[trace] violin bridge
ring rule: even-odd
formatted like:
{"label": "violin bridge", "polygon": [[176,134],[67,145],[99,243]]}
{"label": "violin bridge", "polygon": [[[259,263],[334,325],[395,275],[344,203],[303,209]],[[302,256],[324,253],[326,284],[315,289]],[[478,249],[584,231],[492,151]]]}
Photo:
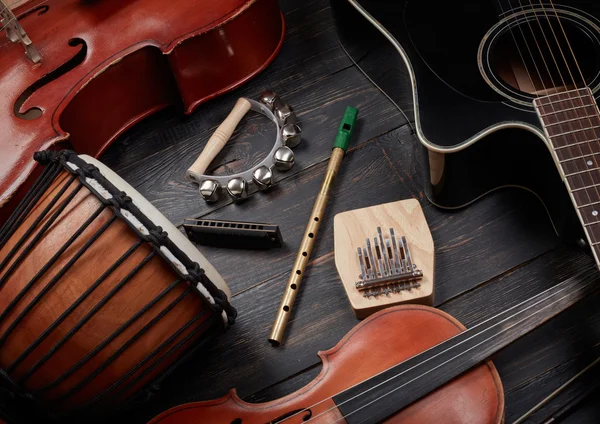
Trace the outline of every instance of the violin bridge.
{"label": "violin bridge", "polygon": [[34,63],[37,63],[41,62],[41,56],[35,47],[25,31],[12,11],[3,0],[0,0],[0,28],[6,32],[8,39],[14,43],[20,42],[24,47],[26,56]]}
{"label": "violin bridge", "polygon": [[373,240],[373,245],[367,237],[365,248],[356,248],[361,271],[361,276],[359,281],[355,283],[356,288],[361,291],[364,297],[375,297],[395,293],[420,287],[420,280],[423,276],[423,272],[413,263],[409,247],[405,236],[396,237],[394,229],[390,229],[389,237],[383,237],[381,227],[377,227],[377,236]]}

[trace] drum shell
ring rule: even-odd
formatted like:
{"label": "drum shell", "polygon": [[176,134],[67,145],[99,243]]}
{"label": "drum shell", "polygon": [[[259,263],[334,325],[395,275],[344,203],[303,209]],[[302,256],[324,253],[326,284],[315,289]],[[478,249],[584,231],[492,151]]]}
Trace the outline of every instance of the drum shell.
{"label": "drum shell", "polygon": [[[11,380],[58,416],[91,405],[101,410],[116,408],[169,368],[216,328],[223,329],[222,319],[192,285],[178,274],[153,245],[143,240],[124,220],[116,218],[112,207],[106,205],[75,176],[65,170],[55,179],[26,218],[0,249],[1,263],[40,214],[63,188],[68,187],[36,228],[41,228],[71,193],[77,192],[58,217],[6,279],[7,271],[36,235],[35,230],[0,272],[0,277],[5,280],[0,287],[0,311],[6,311],[0,323],[0,368],[6,371]],[[53,256],[86,222],[90,221],[81,234],[53,262]],[[40,274],[40,270],[49,263],[48,270]]]}

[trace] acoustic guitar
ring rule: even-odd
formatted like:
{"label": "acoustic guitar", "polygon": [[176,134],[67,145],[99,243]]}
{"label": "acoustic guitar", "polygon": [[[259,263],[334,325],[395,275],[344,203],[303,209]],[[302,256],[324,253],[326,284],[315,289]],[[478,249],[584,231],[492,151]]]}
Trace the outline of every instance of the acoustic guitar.
{"label": "acoustic guitar", "polygon": [[598,264],[600,252],[600,115],[597,104],[600,86],[600,2],[593,0],[475,0],[444,2],[413,0],[333,0],[332,4],[341,42],[353,60],[398,106],[405,106],[407,99],[412,99],[416,135],[421,142],[427,182],[426,193],[433,203],[446,208],[461,207],[500,187],[515,186],[530,190],[542,200],[558,233],[589,247]]}

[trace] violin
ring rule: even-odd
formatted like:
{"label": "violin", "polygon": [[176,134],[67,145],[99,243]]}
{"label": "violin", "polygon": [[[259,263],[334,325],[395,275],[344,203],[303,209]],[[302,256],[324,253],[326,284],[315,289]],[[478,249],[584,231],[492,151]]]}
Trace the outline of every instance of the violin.
{"label": "violin", "polygon": [[0,1],[0,23],[9,36],[0,40],[0,130],[0,199],[1,213],[5,218],[25,193],[35,177],[33,155],[36,151],[67,146],[82,154],[98,156],[124,131],[147,116],[170,105],[181,105],[187,115],[200,104],[240,85],[261,71],[274,59],[282,44],[285,30],[284,20],[276,0],[103,0],[93,1],[71,0],[36,0],[19,5],[11,10],[7,1]]}
{"label": "violin", "polygon": [[500,424],[504,419],[504,398],[501,380],[492,362],[488,360],[491,355],[595,291],[598,286],[598,272],[592,268],[559,284],[468,329],[447,313],[427,306],[405,305],[382,310],[366,319],[349,332],[334,348],[318,354],[324,364],[321,372],[311,383],[294,393],[270,402],[253,404],[242,401],[233,390],[220,399],[181,405],[166,411],[151,420],[150,424],[217,424],[263,424],[338,423],[359,424],[384,422],[408,424],[438,423],[451,424],[455,423]]}

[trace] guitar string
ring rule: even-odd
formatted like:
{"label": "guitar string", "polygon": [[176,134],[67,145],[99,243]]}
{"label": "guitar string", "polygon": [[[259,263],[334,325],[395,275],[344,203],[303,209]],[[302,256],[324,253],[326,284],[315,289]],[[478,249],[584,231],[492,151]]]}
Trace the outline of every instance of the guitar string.
{"label": "guitar string", "polygon": [[[560,79],[566,90],[567,85],[559,66],[540,20],[533,4],[532,0],[529,0],[529,4],[546,44],[551,55]],[[530,20],[526,18],[526,21],[540,56],[547,71],[551,82],[554,88],[559,88],[555,80],[547,60],[544,56],[543,52]],[[539,78],[546,96],[550,96],[548,87],[542,78]],[[549,104],[553,115],[559,120],[556,109],[553,102],[551,100]],[[581,144],[577,143],[575,146],[579,151],[579,156],[584,156]],[[571,122],[566,123],[569,132],[575,130]],[[554,150],[554,146],[551,138],[549,136],[550,147]],[[580,173],[574,178],[579,178],[583,185],[584,183]],[[520,0],[517,1],[524,12],[525,8]],[[539,0],[542,10],[545,10],[542,0]],[[600,194],[596,186],[596,192],[600,200]],[[547,16],[546,19],[550,27],[552,26]],[[593,164],[597,168],[598,166],[594,158]],[[573,133],[575,138],[577,139],[577,133]],[[556,154],[557,160],[560,160],[557,153]],[[591,199],[586,191],[589,201]],[[562,168],[560,161],[558,166]],[[571,101],[573,107],[576,105]],[[570,99],[570,95],[567,92],[567,95]],[[541,123],[544,125],[543,118]],[[559,126],[565,125],[561,123]],[[572,148],[568,147],[569,151]],[[559,47],[561,46],[557,43]]]}
{"label": "guitar string", "polygon": [[553,2],[553,0],[549,0],[555,14],[557,18],[557,20],[562,31],[572,56],[578,69],[583,82],[585,83],[585,78],[582,71],[580,66],[567,35],[565,30],[559,17],[558,12]]}
{"label": "guitar string", "polygon": [[[567,89],[567,85],[565,79],[563,78],[561,70],[556,60],[552,51],[552,48],[547,38],[538,16],[531,0],[529,0],[534,15],[539,25],[549,50],[552,56],[557,71],[565,89]],[[539,53],[541,57],[548,72],[548,75],[550,78],[554,87],[558,88],[555,82],[549,67],[544,57],[543,52],[540,46],[530,21],[527,19],[525,19],[529,27],[536,44]],[[521,32],[521,34],[529,52],[532,61],[535,66],[542,85],[545,92],[548,91],[543,78],[542,78],[536,63],[535,58],[532,53],[528,43],[521,26],[519,24],[518,26]],[[337,408],[343,404],[348,402],[360,396],[365,395],[368,391],[372,390],[382,384],[386,383],[388,380],[368,389],[361,393],[347,400],[341,404],[331,408],[321,413],[314,417],[310,418],[307,422],[313,421],[315,419],[332,410]],[[510,31],[522,61],[534,89],[535,91],[535,85],[534,85],[526,63],[524,59],[513,32],[512,33],[512,28],[509,28]],[[353,411],[339,419],[342,419],[375,402],[386,396],[391,393],[401,388],[405,385],[411,383],[409,382],[376,399],[354,411]],[[331,397],[323,400],[309,407],[304,409],[304,411],[313,408],[321,403],[334,397],[335,395]],[[552,30],[551,24],[541,0],[540,0],[540,4],[546,16],[546,19]],[[303,411],[299,412],[281,421],[282,422],[302,413]],[[525,7],[523,5],[520,0],[518,0],[519,5],[522,11],[525,11]],[[553,103],[551,101],[550,106],[552,108],[553,114],[557,113]],[[561,50],[561,54],[564,59],[564,54],[561,49],[560,44],[557,39],[557,45]],[[574,107],[575,106],[569,93],[567,91],[567,95],[571,102]],[[427,362],[427,360],[415,365],[417,366]],[[500,0],[498,0],[501,10],[503,10]],[[570,122],[566,125],[571,129],[572,129]],[[577,145],[580,151],[583,155],[580,145]],[[390,378],[390,380],[399,376],[400,374]],[[576,83],[573,78],[573,83],[577,89]],[[565,63],[568,68],[568,65],[565,58]],[[425,374],[420,375],[418,379]],[[402,373],[409,371],[408,369]],[[433,369],[428,371],[429,372],[433,371]],[[597,187],[594,188],[598,191]],[[470,339],[464,340],[466,341]],[[431,358],[427,359],[430,360]],[[595,163],[595,157],[594,160]],[[600,198],[600,192],[599,195]]]}
{"label": "guitar string", "polygon": [[[535,311],[524,318],[501,330],[497,333],[449,359],[441,364],[437,365],[423,373],[395,388],[387,392],[366,404],[349,413],[344,415],[332,423],[336,423],[343,419],[380,400],[411,383],[431,372],[464,355],[469,351],[491,340],[498,335],[503,333],[511,329],[534,316],[544,310],[553,306],[564,299],[572,295],[572,291],[547,305]],[[310,419],[304,422],[309,422],[316,418],[325,414],[352,400],[357,398],[374,389],[397,378],[403,374],[428,361],[440,355],[457,347],[461,344],[484,333],[489,330],[506,322],[518,315],[529,311],[540,303],[544,302],[548,298],[543,298],[534,304],[519,312],[498,322],[467,339],[424,361],[404,371],[399,373],[380,383],[325,411]],[[568,288],[564,288],[548,297],[556,295]]]}
{"label": "guitar string", "polygon": [[[519,314],[525,312],[534,307],[541,302],[547,300],[548,292],[555,291],[552,295],[556,295],[567,289],[558,287],[566,285],[569,280],[567,280],[554,286],[501,312],[473,326],[469,331],[473,331],[502,315],[521,307],[527,303],[532,302],[536,302],[525,309],[524,309],[505,319],[510,319]],[[486,328],[470,337],[423,361],[372,388],[366,390],[362,393],[348,400],[349,401],[387,382],[392,379],[421,365],[451,350],[468,341],[489,329],[490,328]],[[376,374],[368,379],[360,382],[340,392],[313,404],[294,414],[279,421],[281,423],[303,413],[307,410],[313,408],[334,397],[340,394],[393,369],[397,364]],[[460,333],[448,339],[445,342],[449,341],[460,336],[463,333]],[[423,354],[437,346],[433,346],[422,353]],[[336,408],[337,406],[324,412],[328,412]]]}
{"label": "guitar string", "polygon": [[[599,168],[596,156],[599,152],[594,152],[593,146],[593,142],[598,140],[598,136],[597,132],[593,127],[594,125],[591,118],[594,115],[587,115],[579,120],[583,120],[587,119],[590,128],[594,135],[594,140],[587,140],[586,131],[576,131],[580,129],[572,128],[570,121],[567,126],[572,133],[574,138],[577,142],[575,146],[566,145],[570,152],[574,146],[579,153],[578,156],[582,156],[587,163],[590,160],[595,170]],[[579,96],[579,88],[572,72],[568,61],[564,53],[557,35],[550,21],[550,18],[544,5],[541,0],[539,0],[540,5],[553,35],[555,41],[575,89],[576,97]],[[567,99],[563,101],[569,102],[572,108],[576,107],[574,99],[570,96],[572,91],[567,89],[567,84],[553,53],[549,41],[544,32],[540,21],[536,14],[536,19],[541,29],[553,59],[556,65],[562,82],[565,87]],[[570,48],[573,59],[580,70],[583,86],[582,90],[586,88],[586,83],[585,78],[580,68],[576,57],[571,47],[568,38],[561,21],[557,10],[551,0],[550,3],[559,24],[563,30],[563,36]],[[591,171],[587,171],[588,174],[592,183],[593,189],[596,192],[597,200],[600,200],[600,192],[598,186],[599,182],[594,181],[593,174]],[[581,183],[583,188],[585,186],[585,182],[581,173],[580,173],[572,177],[578,179]],[[584,154],[582,144],[587,143],[588,143],[590,154]],[[589,201],[585,203],[592,203],[593,199],[588,192],[588,189],[583,189],[584,192]],[[575,199],[574,191],[570,189],[570,185],[567,177],[565,176],[565,179],[569,190]],[[594,94],[589,94],[592,101],[592,107],[595,102]],[[556,117],[556,113],[553,103],[551,103],[553,113]],[[577,112],[573,109],[576,118],[579,118]],[[580,99],[582,105],[585,104],[584,99]],[[578,135],[580,132],[583,139],[581,139]],[[529,1],[533,8],[532,0],[529,0]],[[589,233],[591,238],[592,233],[590,229]],[[579,212],[584,222],[583,215]],[[600,118],[600,115],[596,114],[596,117]],[[591,160],[586,158],[591,156]],[[584,229],[588,232],[585,226]],[[593,246],[590,247],[594,250]],[[568,113],[566,115],[568,118]]]}
{"label": "guitar string", "polygon": [[[555,7],[551,0],[550,1],[558,20],[568,45],[571,51],[571,53],[579,70],[579,72],[582,78],[582,80],[585,84],[585,78],[584,80],[583,74],[580,67],[574,54],[571,46],[566,35],[566,33],[563,27]],[[564,60],[574,85],[575,85],[577,91],[577,84],[572,74],[568,63],[565,57],[557,37],[551,25],[550,24],[550,28],[551,28],[562,56]],[[535,89],[535,85],[533,83],[531,76],[519,47],[515,37],[514,36],[514,35],[511,28],[511,33],[515,42],[516,46],[527,73],[533,88]],[[562,76],[560,69],[552,51],[549,43],[547,39],[546,39],[549,49],[551,53],[556,66],[564,86],[566,87],[566,84]],[[544,7],[540,0],[540,4],[542,4],[542,10],[543,8],[545,15],[546,13],[546,18],[549,24],[550,22]],[[529,50],[529,47],[524,36],[523,32],[521,27],[519,25],[519,29],[520,29],[523,36],[523,38]],[[536,19],[537,19],[543,34],[544,34],[544,38],[546,38],[542,27],[536,14]],[[574,107],[573,99],[570,97],[570,93],[566,93],[570,101],[571,99],[571,103]],[[539,75],[539,69],[537,69],[537,65],[535,61],[532,54],[532,59],[538,73]],[[11,19],[10,21],[4,24],[4,28],[5,27],[15,19]],[[47,2],[49,0],[44,0],[44,1],[40,3],[35,7],[42,5],[42,4]],[[385,396],[391,393],[396,390],[397,390],[404,386],[401,386],[388,393]],[[543,80],[540,74],[540,80],[544,86]],[[312,418],[308,421],[311,421],[316,418],[319,416],[317,416]],[[590,121],[590,125],[592,125],[591,118],[590,120],[588,116],[588,121]],[[549,75],[552,80],[552,76],[550,72],[549,71]],[[369,404],[367,404],[361,408],[358,409],[361,409],[368,405]],[[359,410],[355,410],[351,414],[358,411]],[[553,111],[555,110],[553,105],[552,107]],[[310,406],[313,407],[319,404],[314,404],[316,405]],[[6,9],[10,6],[5,6]],[[375,400],[371,402],[374,402],[378,400],[378,399]],[[531,51],[529,51],[529,52],[531,56]],[[288,419],[292,417],[289,417],[285,419]],[[541,54],[542,58],[543,58],[543,55]],[[418,378],[422,376],[422,375],[418,377],[416,378]],[[497,1],[500,3],[500,0]],[[533,31],[532,29],[532,33],[533,35]],[[405,385],[407,384],[409,383],[405,383]],[[545,86],[544,89],[546,90]],[[431,372],[432,370],[428,371]],[[596,190],[597,192],[597,187]],[[536,312],[537,313],[540,311]],[[323,414],[318,414],[321,415]],[[540,52],[541,53],[541,49]]]}
{"label": "guitar string", "polygon": [[[556,69],[558,72],[564,87],[567,89],[567,97],[571,102],[572,105],[575,106],[572,98],[570,93],[567,88],[567,85],[564,78],[563,78],[561,70],[553,54],[552,49],[544,31],[544,29],[541,23],[533,5],[530,0],[530,4],[532,7],[533,12],[534,10],[534,15],[540,27],[541,32],[545,39],[554,62],[556,66]],[[557,46],[559,49],[564,60],[576,90],[574,91],[579,91],[575,80],[570,70],[569,64],[565,57],[559,42],[551,23],[544,6],[540,0],[541,5],[545,15],[546,15],[546,19],[555,37]],[[349,416],[370,405],[378,401],[382,398],[400,389],[415,380],[416,378],[411,381],[407,382],[400,386],[395,388],[389,392],[378,398],[362,406],[339,419],[336,422]],[[553,80],[552,73],[551,73],[547,64],[544,58],[543,54],[536,37],[532,27],[529,21],[530,20],[526,20],[529,26],[533,36],[536,42],[536,45],[538,45],[538,49],[543,60],[548,70],[548,74],[554,86],[557,87]],[[544,87],[544,91],[548,92],[547,91],[545,84],[542,78],[540,78],[540,81]],[[445,364],[441,364],[434,368],[427,371],[429,373]],[[551,107],[555,115],[556,111],[552,102],[550,102]],[[486,341],[491,339],[491,337],[478,344],[479,345],[486,342]],[[585,85],[585,79],[582,73],[582,80]],[[554,9],[558,19],[560,20],[557,13],[556,9]],[[363,395],[366,391],[361,394],[356,395],[355,398],[361,395]],[[565,33],[563,28],[563,32],[565,36],[565,39],[567,39],[566,33]],[[522,6],[522,11],[524,8],[519,0],[518,0],[520,5]],[[526,38],[523,36],[525,43],[527,44]],[[535,64],[535,60],[532,55],[532,59]],[[588,119],[591,125],[591,120],[589,117]],[[453,359],[451,359],[445,362],[447,363]],[[351,398],[345,402],[347,402],[353,399]],[[576,61],[576,59],[573,53],[573,57]],[[534,314],[538,313],[540,311],[536,311]],[[541,308],[544,309],[548,307],[548,306]],[[595,186],[596,191],[599,190]],[[467,352],[463,352],[460,354],[464,354]],[[341,404],[336,406],[337,407],[341,406]],[[526,66],[525,62],[524,64],[525,68]],[[580,152],[581,150],[580,146],[579,148]],[[530,318],[528,317],[523,320]],[[475,347],[468,349],[470,350]],[[322,413],[317,416],[324,414]],[[420,378],[422,376],[416,377]],[[561,26],[562,28],[562,23]],[[559,98],[560,100],[560,95]],[[582,103],[583,105],[583,100]],[[570,128],[570,123],[569,126]],[[521,322],[524,320],[520,321]],[[513,324],[516,325],[518,324]]]}
{"label": "guitar string", "polygon": [[[532,87],[535,91],[535,85],[532,77],[518,43],[513,31],[513,27],[507,22],[508,28],[517,50],[526,72]],[[514,23],[519,29],[526,46],[529,54],[532,57],[532,61],[536,71],[541,81],[541,75],[530,49],[528,44],[525,38],[522,27],[519,25],[517,20],[515,18]],[[504,9],[502,5],[502,0],[497,0],[498,5],[501,13],[500,16],[504,15]]]}

